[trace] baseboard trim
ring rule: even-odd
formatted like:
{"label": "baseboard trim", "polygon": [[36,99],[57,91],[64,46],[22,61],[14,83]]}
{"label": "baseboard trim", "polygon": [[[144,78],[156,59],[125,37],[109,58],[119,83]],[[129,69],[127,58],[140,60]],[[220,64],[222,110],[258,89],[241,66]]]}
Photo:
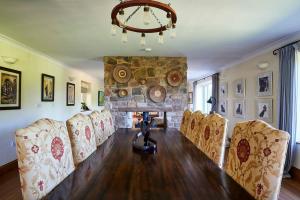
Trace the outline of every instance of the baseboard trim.
{"label": "baseboard trim", "polygon": [[300,169],[296,168],[297,167],[292,167],[290,171],[290,173],[293,179],[300,182]]}
{"label": "baseboard trim", "polygon": [[13,170],[17,170],[18,168],[18,164],[17,160],[15,160],[2,166],[0,166],[0,176],[8,172]]}

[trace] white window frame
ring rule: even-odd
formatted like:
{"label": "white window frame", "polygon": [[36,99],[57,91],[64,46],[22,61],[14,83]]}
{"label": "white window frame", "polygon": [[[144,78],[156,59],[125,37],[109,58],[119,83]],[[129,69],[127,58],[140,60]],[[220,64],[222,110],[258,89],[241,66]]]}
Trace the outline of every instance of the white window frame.
{"label": "white window frame", "polygon": [[195,95],[195,111],[199,110],[203,113],[204,113],[208,114],[211,110],[211,104],[208,104],[207,101],[212,95],[212,79],[210,78],[206,78],[208,79],[202,80],[197,82]]}

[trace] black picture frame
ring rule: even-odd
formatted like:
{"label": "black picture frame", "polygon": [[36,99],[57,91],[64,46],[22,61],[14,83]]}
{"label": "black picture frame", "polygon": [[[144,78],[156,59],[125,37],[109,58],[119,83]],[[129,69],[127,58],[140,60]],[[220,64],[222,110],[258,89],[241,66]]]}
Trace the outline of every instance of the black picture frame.
{"label": "black picture frame", "polygon": [[[21,109],[21,88],[22,72],[17,70],[12,69],[3,67],[0,66],[0,106],[0,110],[10,110]],[[3,71],[16,74],[18,78],[17,77],[18,81],[16,94],[18,95],[17,100],[17,102],[15,106],[2,106],[2,97],[4,85],[3,87],[2,82],[2,73],[1,71]]]}
{"label": "black picture frame", "polygon": [[[41,85],[41,101],[44,102],[52,102],[54,101],[55,93],[55,77],[47,74],[42,74]],[[50,93],[52,93],[49,97],[45,98],[45,95],[49,96],[48,95],[50,94],[45,94],[46,91],[44,91],[45,85],[45,80],[48,79],[52,80],[52,92],[50,89]]]}
{"label": "black picture frame", "polygon": [[[66,105],[69,106],[75,106],[76,97],[75,93],[76,95],[75,90],[76,92],[75,87],[76,87],[74,83],[67,82],[66,85]],[[73,86],[74,102],[72,103],[70,103],[69,94],[69,88],[70,90],[69,86]]]}

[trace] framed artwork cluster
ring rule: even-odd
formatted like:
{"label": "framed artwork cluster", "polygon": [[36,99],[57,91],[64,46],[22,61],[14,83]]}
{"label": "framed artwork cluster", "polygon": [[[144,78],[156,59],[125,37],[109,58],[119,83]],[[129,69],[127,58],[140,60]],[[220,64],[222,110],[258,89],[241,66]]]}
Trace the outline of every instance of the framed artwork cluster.
{"label": "framed artwork cluster", "polygon": [[260,119],[269,123],[273,123],[273,99],[271,98],[267,98],[273,96],[273,73],[271,72],[266,72],[264,73],[258,74],[256,83],[256,87],[257,97],[259,97],[256,101],[256,115],[257,119]]}
{"label": "framed artwork cluster", "polygon": [[228,83],[226,82],[224,82],[220,84],[219,92],[220,96],[219,107],[219,113],[223,115],[224,116],[226,116],[228,113],[228,99],[227,101],[228,95]]}
{"label": "framed artwork cluster", "polygon": [[245,118],[246,114],[246,104],[245,100],[246,90],[246,80],[244,79],[238,79],[234,81],[233,84],[234,95],[236,99],[233,100],[233,116],[237,118]]}
{"label": "framed artwork cluster", "polygon": [[[273,123],[273,99],[271,98],[273,95],[273,72],[265,72],[257,75],[255,88],[257,88],[252,92],[256,93],[255,108],[256,118],[265,121],[269,123]],[[233,116],[236,118],[246,118],[246,99],[245,101],[246,93],[246,79],[237,79],[232,82],[232,90],[234,99],[232,99],[232,106]],[[228,82],[221,82],[219,89],[219,98],[220,96],[219,105],[219,113],[225,116],[228,115]]]}

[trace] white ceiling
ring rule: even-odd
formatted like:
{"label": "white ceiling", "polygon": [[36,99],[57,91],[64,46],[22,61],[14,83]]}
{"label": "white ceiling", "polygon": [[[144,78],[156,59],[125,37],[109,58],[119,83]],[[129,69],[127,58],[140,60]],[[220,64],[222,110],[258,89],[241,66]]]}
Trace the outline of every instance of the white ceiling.
{"label": "white ceiling", "polygon": [[98,78],[103,78],[103,64],[101,60],[103,56],[187,56],[189,69],[188,74],[189,79],[198,78],[216,71],[222,67],[242,58],[254,51],[300,30],[300,0],[184,0],[170,0],[178,15],[177,32],[177,38],[173,40],[166,36],[164,46],[157,44],[156,35],[147,36],[148,47],[153,48],[152,52],[147,53],[140,50],[139,41],[140,36],[134,33],[129,33],[129,42],[125,44],[120,43],[120,34],[116,37],[110,36],[110,10],[120,1],[114,0],[0,0],[0,33],[42,52],[70,66],[84,71]]}

